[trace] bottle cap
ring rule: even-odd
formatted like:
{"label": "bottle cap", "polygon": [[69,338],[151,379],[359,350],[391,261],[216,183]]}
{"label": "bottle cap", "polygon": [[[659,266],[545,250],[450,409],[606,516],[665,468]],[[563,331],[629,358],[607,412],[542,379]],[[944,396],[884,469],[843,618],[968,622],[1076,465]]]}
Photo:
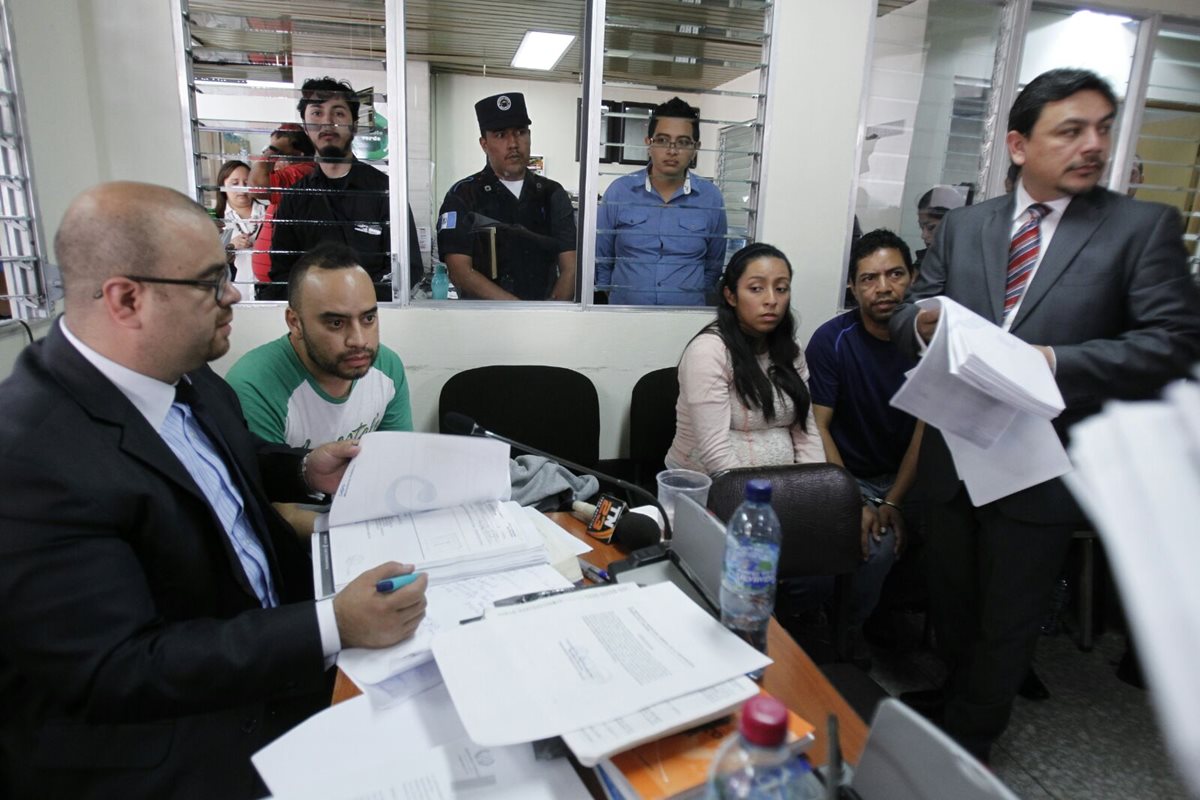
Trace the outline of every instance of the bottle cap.
{"label": "bottle cap", "polygon": [[765,479],[752,479],[746,483],[744,494],[745,499],[749,501],[761,503],[770,503],[772,492],[772,485],[770,481]]}
{"label": "bottle cap", "polygon": [[766,747],[777,747],[784,742],[787,730],[787,709],[778,699],[765,695],[759,695],[747,701],[742,708],[739,730],[746,741],[754,745]]}

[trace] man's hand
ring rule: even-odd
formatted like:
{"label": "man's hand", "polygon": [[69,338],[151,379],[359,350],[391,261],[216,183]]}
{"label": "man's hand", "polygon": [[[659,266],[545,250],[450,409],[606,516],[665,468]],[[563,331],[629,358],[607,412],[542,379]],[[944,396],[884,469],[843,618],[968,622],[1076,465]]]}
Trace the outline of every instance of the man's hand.
{"label": "man's hand", "polygon": [[1031,345],[1043,355],[1047,362],[1053,375],[1056,370],[1056,360],[1052,348],[1048,346],[1038,345]]}
{"label": "man's hand", "polygon": [[881,537],[879,516],[874,506],[869,503],[865,503],[862,507],[861,532],[861,555],[864,560],[870,555],[870,538],[874,538],[878,542]]}
{"label": "man's hand", "polygon": [[877,515],[879,522],[881,536],[888,531],[894,532],[894,551],[898,556],[901,552],[904,539],[904,524],[903,517],[900,511],[888,505],[884,504],[877,509]]}
{"label": "man's hand", "polygon": [[390,593],[377,593],[375,585],[379,581],[413,572],[413,566],[389,562],[369,570],[353,580],[334,597],[333,604],[338,631],[343,648],[354,647],[379,648],[390,646],[413,635],[425,615],[428,575],[422,575],[409,585]]}
{"label": "man's hand", "polygon": [[349,461],[359,454],[360,448],[357,440],[347,440],[325,444],[311,451],[307,457],[304,473],[305,483],[314,491],[329,494],[335,493]]}
{"label": "man's hand", "polygon": [[937,328],[940,318],[940,306],[930,309],[923,309],[918,312],[916,319],[918,333],[925,344],[930,344]]}

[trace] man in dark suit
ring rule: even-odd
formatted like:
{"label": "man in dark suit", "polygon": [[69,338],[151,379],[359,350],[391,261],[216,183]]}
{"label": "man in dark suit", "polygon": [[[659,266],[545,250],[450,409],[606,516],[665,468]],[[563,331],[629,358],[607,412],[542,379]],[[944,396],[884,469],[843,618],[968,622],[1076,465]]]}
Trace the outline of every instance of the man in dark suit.
{"label": "man in dark suit", "polygon": [[149,185],[118,183],[92,188],[71,203],[54,242],[64,278],[66,312],[44,340],[27,348],[0,393],[0,598],[0,795],[7,797],[255,797],[266,794],[249,761],[250,755],[329,700],[326,661],[343,646],[388,646],[412,634],[424,613],[424,577],[394,594],[377,594],[374,581],[412,568],[390,562],[366,573],[331,600],[312,600],[311,569],[303,544],[268,503],[333,491],[358,445],[344,442],[306,451],[267,445],[247,432],[234,392],[205,365],[227,351],[237,289],[230,284],[221,242],[205,210],[177,192]]}
{"label": "man in dark suit", "polygon": [[[1019,185],[1008,195],[949,212],[940,227],[909,299],[945,295],[1035,346],[1045,355],[1067,406],[1054,425],[1064,441],[1071,425],[1098,410],[1105,400],[1150,398],[1200,357],[1200,297],[1187,273],[1178,212],[1169,207],[1136,201],[1098,187],[1109,154],[1117,101],[1107,83],[1086,70],[1053,70],[1034,79],[1013,103],[1006,142],[1012,162],[1022,167]],[[1031,659],[1039,624],[1074,530],[1085,521],[1061,480],[1049,481],[977,508],[971,505],[939,431],[928,430],[919,460],[929,499],[930,587],[936,634],[951,671],[945,697],[944,726],[950,734],[983,759],[1008,722],[1014,696]],[[923,350],[936,329],[938,314],[906,305],[889,322],[893,340],[913,355]]]}

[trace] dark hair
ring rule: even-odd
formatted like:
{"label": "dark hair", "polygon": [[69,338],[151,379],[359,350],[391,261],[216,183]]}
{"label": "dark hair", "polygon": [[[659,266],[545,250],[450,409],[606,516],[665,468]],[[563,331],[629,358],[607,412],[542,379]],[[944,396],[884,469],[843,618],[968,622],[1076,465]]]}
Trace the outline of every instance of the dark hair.
{"label": "dark hair", "polygon": [[217,176],[216,182],[218,190],[215,208],[215,215],[218,220],[222,219],[226,212],[228,198],[226,192],[220,190],[227,178],[239,167],[247,169],[249,172],[249,167],[246,163],[239,160],[230,160],[223,164]]}
{"label": "dark hair", "polygon": [[882,249],[894,249],[899,252],[909,273],[913,272],[913,263],[910,249],[903,239],[889,229],[881,228],[869,232],[860,237],[852,246],[849,267],[849,280],[852,284],[857,274],[858,262],[863,259]]}
{"label": "dark hair", "polygon": [[1059,101],[1085,90],[1092,90],[1100,93],[1116,111],[1117,107],[1116,97],[1108,82],[1090,70],[1062,68],[1048,71],[1036,77],[1027,85],[1014,102],[1009,115],[1008,130],[1017,132],[1026,137],[1030,134],[1046,104]]}
{"label": "dark hair", "polygon": [[299,126],[293,123],[285,123],[273,132],[272,136],[280,136],[288,140],[294,150],[303,156],[312,158],[315,154],[315,146],[305,131]]}
{"label": "dark hair", "polygon": [[[718,301],[717,318],[696,335],[718,335],[729,352],[732,365],[735,392],[745,406],[761,409],[766,420],[775,420],[774,393],[777,389],[792,400],[795,408],[794,424],[804,430],[810,403],[808,387],[795,369],[795,362],[801,351],[795,339],[795,319],[790,307],[783,313],[778,326],[764,337],[770,365],[766,373],[758,366],[756,347],[759,342],[744,332],[739,324],[735,310],[729,305],[722,290]],[[728,289],[736,295],[737,284],[749,264],[761,258],[778,258],[787,266],[790,277],[794,271],[786,256],[776,247],[763,243],[754,243],[740,249],[731,258],[720,281],[720,290]]]}
{"label": "dark hair", "polygon": [[673,97],[672,99],[661,104],[653,109],[650,116],[647,137],[653,137],[659,118],[677,118],[692,121],[693,139],[699,141],[699,109],[691,106],[679,97]]}
{"label": "dark hair", "polygon": [[301,89],[301,99],[296,106],[303,121],[307,106],[311,104],[321,104],[332,98],[339,97],[345,100],[349,108],[353,120],[357,122],[360,103],[351,85],[346,81],[340,81],[328,76],[306,80]]}
{"label": "dark hair", "polygon": [[1010,163],[1006,175],[1006,182],[1012,186],[1015,189],[1023,166],[1015,163]]}
{"label": "dark hair", "polygon": [[295,310],[299,311],[300,286],[310,269],[336,270],[361,267],[361,257],[357,251],[347,245],[334,241],[325,241],[309,250],[296,261],[288,277],[287,294],[288,304]]}

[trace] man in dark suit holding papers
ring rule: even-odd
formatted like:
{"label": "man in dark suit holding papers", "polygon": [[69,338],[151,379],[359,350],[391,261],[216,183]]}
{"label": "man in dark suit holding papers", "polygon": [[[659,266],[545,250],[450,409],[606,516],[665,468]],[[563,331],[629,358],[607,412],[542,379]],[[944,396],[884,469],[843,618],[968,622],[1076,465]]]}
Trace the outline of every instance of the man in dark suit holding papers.
{"label": "man in dark suit holding papers", "polygon": [[[1034,78],[1013,104],[1006,139],[1011,160],[1022,167],[1018,186],[1008,195],[949,212],[938,230],[909,300],[945,295],[1041,350],[1067,405],[1054,427],[1064,440],[1070,425],[1099,410],[1104,400],[1150,398],[1200,357],[1200,298],[1187,272],[1179,214],[1169,207],[1136,201],[1097,186],[1107,164],[1117,103],[1109,84],[1088,71],[1061,69]],[[927,485],[931,598],[937,637],[951,670],[945,698],[945,730],[985,760],[994,741],[1005,730],[1016,691],[1032,657],[1039,624],[1074,530],[1087,523],[1060,479],[1051,480],[976,508],[971,504],[939,430],[929,428],[920,453],[921,480]],[[892,341],[914,356],[932,339],[939,313],[908,304],[891,317]]]}
{"label": "man in dark suit holding papers", "polygon": [[424,577],[392,593],[376,592],[375,582],[409,570],[392,562],[368,571],[334,598],[313,602],[311,565],[299,538],[272,509],[268,499],[303,500],[313,492],[332,493],[358,445],[346,441],[308,451],[268,445],[247,431],[234,392],[205,365],[227,351],[237,289],[231,284],[217,232],[203,209],[179,193],[155,186],[117,182],[90,189],[71,203],[54,242],[64,278],[66,311],[44,340],[28,347],[0,391],[0,484],[6,488],[0,516],[0,793],[6,797],[259,797],[266,793],[248,759],[256,751],[329,700],[326,662],[344,646],[388,646],[412,634],[424,614]]}

